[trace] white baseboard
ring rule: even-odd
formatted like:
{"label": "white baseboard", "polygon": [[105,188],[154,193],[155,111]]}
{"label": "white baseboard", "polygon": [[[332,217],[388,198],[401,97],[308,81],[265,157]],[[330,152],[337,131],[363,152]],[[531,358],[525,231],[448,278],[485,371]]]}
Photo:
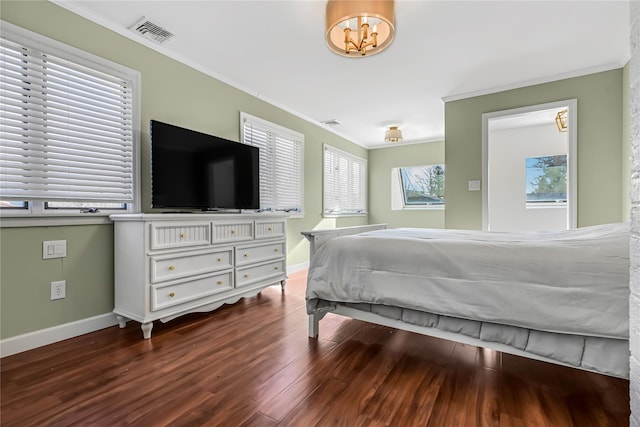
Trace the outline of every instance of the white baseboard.
{"label": "white baseboard", "polygon": [[107,313],[105,314],[96,316],[40,330],[9,338],[0,341],[0,357],[5,357],[50,344],[116,325],[118,324],[114,313]]}
{"label": "white baseboard", "polygon": [[[60,325],[5,339],[0,341],[0,358],[12,355],[71,338],[102,329],[113,326],[118,324],[114,313],[107,313],[105,314]],[[309,262],[305,262],[287,267],[287,272],[292,274],[309,268]]]}
{"label": "white baseboard", "polygon": [[292,274],[309,268],[309,262],[305,262],[299,264],[287,266],[287,273],[291,273]]}

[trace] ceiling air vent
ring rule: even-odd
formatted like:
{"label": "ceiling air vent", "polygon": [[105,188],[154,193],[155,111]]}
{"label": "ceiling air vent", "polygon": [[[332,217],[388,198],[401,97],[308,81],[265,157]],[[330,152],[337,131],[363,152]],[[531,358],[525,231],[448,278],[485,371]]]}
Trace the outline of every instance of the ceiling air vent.
{"label": "ceiling air vent", "polygon": [[146,38],[158,43],[162,43],[176,36],[162,27],[150,21],[145,17],[143,17],[130,27],[130,29]]}
{"label": "ceiling air vent", "polygon": [[335,119],[330,119],[320,122],[323,123],[325,125],[330,127],[339,125],[343,124],[341,122]]}

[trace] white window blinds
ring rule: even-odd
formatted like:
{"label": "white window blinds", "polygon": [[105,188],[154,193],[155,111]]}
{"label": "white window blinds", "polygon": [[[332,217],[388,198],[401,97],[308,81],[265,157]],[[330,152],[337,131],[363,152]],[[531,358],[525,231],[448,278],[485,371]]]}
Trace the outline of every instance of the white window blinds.
{"label": "white window blinds", "polygon": [[323,211],[325,215],[344,215],[367,214],[366,184],[367,178],[367,163],[365,159],[350,154],[325,144],[324,149],[323,203]]}
{"label": "white window blinds", "polygon": [[18,42],[4,38],[0,42],[0,197],[4,199],[120,202],[131,202],[134,198],[134,158],[133,94],[132,81],[117,75],[65,59],[43,48],[38,43]]}
{"label": "white window blinds", "polygon": [[242,143],[259,147],[260,153],[260,200],[261,210],[270,211],[281,211],[303,213],[303,153],[304,135],[268,122],[245,113],[241,113],[241,127]]}

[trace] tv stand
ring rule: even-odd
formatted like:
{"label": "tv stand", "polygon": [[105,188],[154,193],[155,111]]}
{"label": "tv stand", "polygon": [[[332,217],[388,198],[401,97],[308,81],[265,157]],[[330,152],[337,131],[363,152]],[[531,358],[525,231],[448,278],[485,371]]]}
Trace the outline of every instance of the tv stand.
{"label": "tv stand", "polygon": [[154,320],[165,322],[188,313],[211,311],[223,305],[237,302],[240,298],[254,296],[270,285],[279,284],[284,292],[286,282],[286,217],[281,214],[232,214],[226,215],[195,213],[164,214],[118,214],[109,216],[114,222],[115,299],[114,312],[122,329],[128,320],[140,321],[144,339],[150,339]]}

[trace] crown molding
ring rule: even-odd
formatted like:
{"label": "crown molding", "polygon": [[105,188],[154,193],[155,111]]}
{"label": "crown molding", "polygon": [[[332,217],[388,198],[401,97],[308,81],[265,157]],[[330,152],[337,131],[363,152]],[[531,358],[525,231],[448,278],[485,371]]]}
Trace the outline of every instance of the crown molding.
{"label": "crown molding", "polygon": [[629,58],[626,58],[622,64],[618,63],[611,63],[599,66],[572,71],[520,82],[474,91],[446,96],[441,98],[443,102],[450,102],[486,95],[492,94],[515,89],[541,84],[598,73],[612,70],[622,68],[627,64]]}

